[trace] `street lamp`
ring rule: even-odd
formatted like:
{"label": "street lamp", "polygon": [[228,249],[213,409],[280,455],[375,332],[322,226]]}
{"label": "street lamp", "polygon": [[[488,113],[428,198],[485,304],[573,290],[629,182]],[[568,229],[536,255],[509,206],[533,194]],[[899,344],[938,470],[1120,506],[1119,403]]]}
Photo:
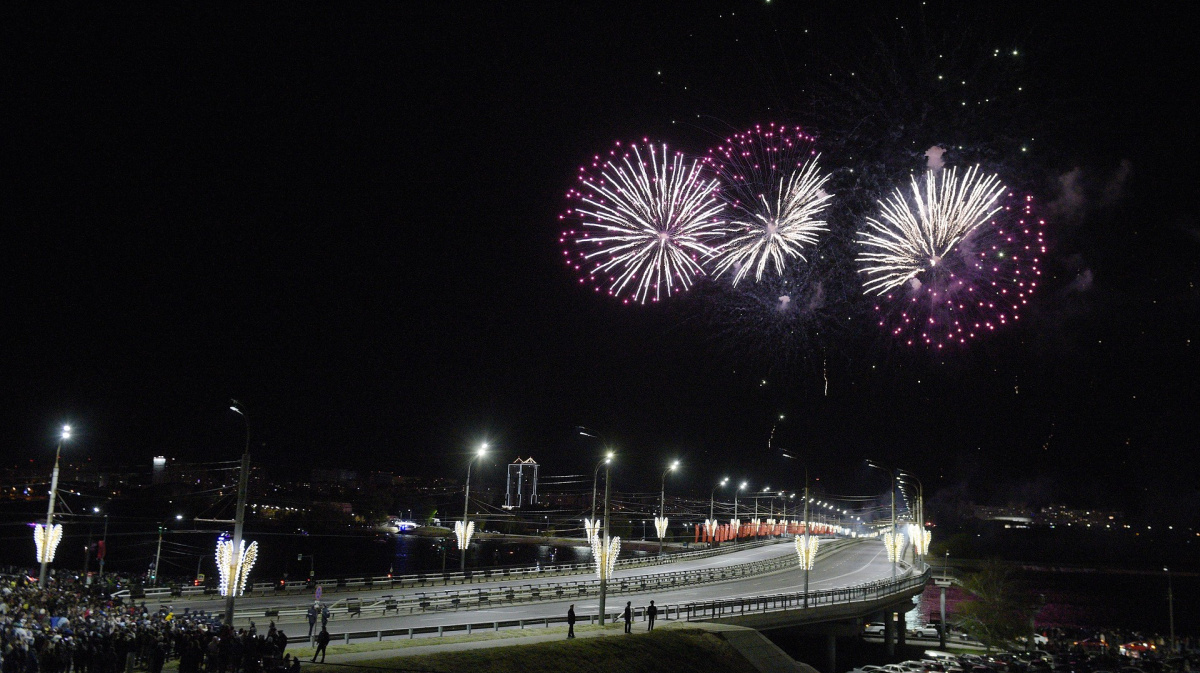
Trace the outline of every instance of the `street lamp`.
{"label": "street lamp", "polygon": [[923,496],[923,485],[920,479],[910,472],[900,469],[901,479],[910,480],[915,482],[918,490],[917,499],[916,522],[916,526],[913,530],[913,545],[914,553],[920,556],[923,561],[928,551],[928,537],[925,528],[925,520],[923,508],[924,499]]}
{"label": "street lamp", "polygon": [[1167,574],[1168,584],[1169,627],[1170,628],[1171,654],[1174,655],[1178,652],[1175,633],[1173,603],[1173,588],[1172,577],[1168,567],[1164,567],[1163,570]]}
{"label": "street lamp", "polygon": [[[615,560],[610,558],[614,551],[610,538],[610,472],[612,459],[610,455],[604,462],[606,472],[604,502],[604,511],[602,547],[602,554],[597,555],[600,584],[599,607],[599,621],[601,626],[605,626],[606,618],[606,601],[608,576]],[[594,541],[592,550],[596,551],[596,542]]]}
{"label": "street lamp", "polygon": [[733,528],[734,542],[738,542],[739,535],[740,523],[738,519],[738,504],[737,495],[740,490],[745,489],[749,484],[744,481],[735,489],[734,498],[734,515],[731,523]]}
{"label": "street lamp", "polygon": [[[896,521],[895,502],[896,478],[895,473],[892,469],[884,467],[875,463],[871,460],[867,460],[868,467],[887,472],[890,478],[889,484],[891,495],[891,544],[895,545],[897,540],[896,535]],[[897,558],[899,554],[899,548],[890,553],[892,564],[892,576],[895,577],[897,573]]]}
{"label": "street lamp", "polygon": [[594,471],[591,515],[591,519],[585,519],[585,533],[589,542],[596,537],[598,527],[598,521],[596,515],[596,503],[597,489],[598,471],[600,467],[609,464],[615,455],[612,451],[608,451],[603,459],[597,462]]}
{"label": "street lamp", "polygon": [[589,542],[596,538],[597,532],[599,527],[596,512],[597,490],[598,472],[601,466],[611,461],[614,456],[614,452],[608,449],[609,444],[601,434],[583,426],[576,426],[577,435],[598,439],[606,452],[604,458],[595,465],[593,476],[593,486],[591,515],[590,519],[585,519],[585,534]]}
{"label": "street lamp", "polygon": [[464,498],[464,517],[462,522],[458,540],[460,548],[460,571],[465,571],[465,566],[466,552],[470,537],[472,532],[469,526],[469,495],[471,468],[474,462],[485,455],[488,445],[485,441],[480,447],[469,461],[466,480]]}
{"label": "street lamp", "polygon": [[655,525],[659,540],[659,556],[662,556],[664,540],[667,530],[668,520],[665,513],[665,479],[668,473],[675,471],[679,467],[680,461],[675,459],[668,468],[664,470],[662,474],[660,492],[660,516],[655,518]]}
{"label": "street lamp", "polygon": [[715,518],[714,508],[715,498],[715,491],[725,486],[729,482],[729,477],[724,477],[710,493],[710,517],[705,523],[710,539],[710,547],[715,543],[715,534],[717,527],[717,522]]}
{"label": "street lamp", "polygon": [[40,566],[39,577],[39,588],[45,588],[48,567],[49,563],[53,560],[55,549],[62,536],[62,528],[55,528],[53,521],[61,451],[63,442],[71,437],[71,425],[63,425],[57,445],[49,494],[46,523],[44,528],[35,527],[35,539]]}
{"label": "street lamp", "polygon": [[[244,521],[250,465],[250,428],[246,411],[237,400],[230,400],[229,409],[242,417],[245,429],[245,439],[243,456],[241,461],[235,518],[234,536],[230,544],[226,546],[227,557],[235,561],[226,573],[232,575],[228,579],[228,591],[226,598],[224,621],[226,625],[232,626],[236,594],[240,593],[244,581],[243,576],[248,573],[249,568],[242,572],[243,565],[248,559],[251,565],[257,548],[252,544],[253,554],[243,554],[243,539]],[[222,547],[219,539],[218,544],[218,557]],[[221,569],[222,565],[219,561],[217,568]]]}

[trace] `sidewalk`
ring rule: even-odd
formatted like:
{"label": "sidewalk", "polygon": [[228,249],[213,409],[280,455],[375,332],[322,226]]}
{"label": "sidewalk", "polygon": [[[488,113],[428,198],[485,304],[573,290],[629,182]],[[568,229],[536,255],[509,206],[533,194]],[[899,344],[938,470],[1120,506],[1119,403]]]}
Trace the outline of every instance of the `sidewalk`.
{"label": "sidewalk", "polygon": [[[370,650],[329,653],[325,660],[326,664],[350,664],[380,659],[518,646],[561,641],[566,640],[567,627],[559,626],[539,630],[539,633],[512,637],[489,637],[453,642],[438,641],[427,644],[403,645]],[[716,634],[723,639],[761,673],[818,673],[813,667],[795,661],[781,649],[755,629],[718,623],[672,621],[659,624],[658,629],[705,631]],[[578,639],[621,637],[635,638],[646,632],[646,623],[635,621],[633,634],[624,634],[623,623],[613,623],[604,627],[583,625],[575,628]],[[310,660],[312,650],[308,648],[297,649],[308,654],[301,659],[306,663]],[[413,641],[398,641],[405,644]]]}
{"label": "sidewalk", "polygon": [[[425,644],[407,644],[415,642],[410,640],[390,641],[394,646],[368,650],[336,652],[337,645],[331,645],[331,650],[325,659],[325,663],[350,663],[368,661],[375,659],[410,656],[535,644],[566,640],[567,626],[556,626],[537,630],[529,635],[506,637],[481,636],[447,643],[444,638]],[[622,623],[610,623],[604,627],[584,625],[576,625],[576,638],[590,638],[620,636],[625,635]],[[303,647],[288,650],[294,654],[303,653],[302,661],[310,662],[313,648]],[[422,640],[435,640],[431,638]]]}

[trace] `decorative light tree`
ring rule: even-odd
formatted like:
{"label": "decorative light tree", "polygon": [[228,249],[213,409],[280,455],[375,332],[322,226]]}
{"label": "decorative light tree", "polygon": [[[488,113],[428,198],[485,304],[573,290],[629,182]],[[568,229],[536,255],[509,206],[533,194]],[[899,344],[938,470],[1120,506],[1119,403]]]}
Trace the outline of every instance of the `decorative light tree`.
{"label": "decorative light tree", "polygon": [[814,566],[820,540],[817,536],[806,534],[802,536],[798,535],[795,538],[795,545],[799,560],[800,567],[805,570],[811,570]]}
{"label": "decorative light tree", "polygon": [[219,573],[219,593],[223,596],[237,596],[243,593],[247,584],[249,574],[257,558],[257,542],[251,542],[247,548],[244,540],[240,540],[236,552],[232,541],[224,536],[218,539],[216,550],[216,562]]}
{"label": "decorative light tree", "polygon": [[601,527],[601,521],[597,518],[584,518],[584,526],[587,539],[589,546],[597,537]]}
{"label": "decorative light tree", "polygon": [[609,540],[609,543],[606,548],[600,536],[593,539],[591,546],[594,558],[597,565],[597,570],[598,578],[602,581],[606,581],[610,579],[615,567],[615,563],[619,555],[620,549],[620,537],[614,537]]}
{"label": "decorative light tree", "polygon": [[462,521],[456,521],[454,529],[457,543],[460,550],[466,550],[474,533],[475,527],[475,521],[470,521],[466,522]]}
{"label": "decorative light tree", "polygon": [[63,528],[61,524],[55,524],[48,526],[41,524],[34,524],[34,537],[37,559],[40,564],[48,564],[53,562],[57,547],[61,541],[63,533]]}
{"label": "decorative light tree", "polygon": [[894,533],[891,531],[886,531],[883,536],[885,546],[887,550],[889,562],[895,563],[898,562],[905,543],[905,537],[903,533]]}

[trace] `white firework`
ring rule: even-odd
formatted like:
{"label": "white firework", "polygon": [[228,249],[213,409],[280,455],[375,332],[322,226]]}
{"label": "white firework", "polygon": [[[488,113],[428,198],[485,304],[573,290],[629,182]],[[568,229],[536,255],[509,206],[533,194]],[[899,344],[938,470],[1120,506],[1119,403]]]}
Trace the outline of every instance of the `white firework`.
{"label": "white firework", "polygon": [[733,218],[728,223],[736,235],[720,248],[718,260],[714,270],[717,277],[734,268],[733,284],[737,285],[753,268],[756,281],[760,281],[769,261],[777,274],[783,271],[786,259],[798,257],[806,262],[801,249],[817,243],[819,232],[828,231],[826,222],[817,218],[826,207],[831,196],[822,189],[829,176],[818,173],[816,159],[806,162],[789,176],[779,178],[779,188],[773,201],[760,193],[756,209],[748,208],[749,204],[736,206],[742,216]]}
{"label": "white firework", "polygon": [[611,275],[608,291],[615,296],[630,292],[634,301],[643,303],[651,296],[656,301],[675,292],[688,289],[703,270],[698,259],[712,255],[716,250],[705,241],[722,233],[722,225],[718,216],[724,206],[715,198],[716,180],[707,178],[699,161],[687,162],[680,152],[670,156],[664,143],[659,152],[654,145],[647,145],[648,159],[644,159],[638,146],[632,146],[633,158],[627,154],[618,161],[607,160],[597,177],[584,177],[580,195],[582,203],[575,211],[582,216],[586,234],[576,241],[587,250],[583,258],[595,265],[588,274]]}
{"label": "white firework", "polygon": [[1007,190],[996,175],[981,175],[977,166],[967,170],[960,181],[955,170],[943,171],[939,180],[937,173],[930,171],[925,174],[923,188],[912,178],[912,201],[908,199],[899,187],[886,199],[880,201],[881,219],[867,217],[868,229],[860,233],[858,242],[865,248],[856,260],[862,265],[860,271],[868,276],[863,286],[868,293],[883,294],[914,279],[923,271],[935,268],[971,232],[985,223],[1003,207],[996,203]]}

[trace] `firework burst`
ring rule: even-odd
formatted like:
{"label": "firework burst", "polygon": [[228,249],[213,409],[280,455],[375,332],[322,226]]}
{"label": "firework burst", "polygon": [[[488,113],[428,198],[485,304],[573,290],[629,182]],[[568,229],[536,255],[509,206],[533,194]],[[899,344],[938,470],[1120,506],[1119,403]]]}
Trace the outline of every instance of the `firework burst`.
{"label": "firework burst", "polygon": [[790,258],[808,262],[801,251],[816,244],[820,233],[828,230],[826,223],[818,218],[831,197],[823,189],[829,177],[818,172],[817,157],[812,149],[812,138],[796,127],[771,124],[735,135],[708,153],[706,160],[721,178],[722,185],[718,195],[729,208],[727,239],[721,244],[714,268],[714,275],[719,277],[733,269],[732,281],[735,286],[753,270],[755,281],[761,281],[769,263],[776,275],[783,273]]}
{"label": "firework burst", "polygon": [[565,230],[561,237],[566,263],[581,274],[580,283],[592,283],[598,290],[622,299],[625,303],[655,301],[690,288],[696,277],[705,273],[701,261],[717,252],[710,242],[723,232],[720,214],[724,206],[715,198],[716,178],[708,176],[701,161],[686,159],[680,152],[670,153],[666,144],[657,147],[644,140],[645,146],[617,144],[606,157],[596,156],[590,165],[579,168],[579,188],[568,190],[567,197],[572,204],[559,219],[579,222],[579,228]]}
{"label": "firework burst", "polygon": [[867,217],[868,229],[859,237],[864,250],[858,259],[867,278],[863,286],[869,294],[881,294],[905,284],[927,269],[933,269],[971,232],[986,222],[1002,208],[995,205],[1006,190],[995,175],[981,176],[976,167],[971,167],[960,181],[954,169],[942,174],[940,185],[936,172],[931,171],[924,176],[924,190],[919,186],[916,177],[912,178],[912,202],[899,188],[879,204],[882,220]]}
{"label": "firework burst", "polygon": [[913,178],[911,200],[900,188],[879,203],[880,219],[868,218],[868,228],[859,235],[860,252],[858,260],[867,293],[877,295],[875,306],[879,325],[910,345],[918,342],[937,349],[953,344],[964,344],[1017,319],[1039,284],[1041,256],[1045,253],[1044,221],[1034,216],[1032,196],[1019,200],[993,175],[981,175],[977,169],[969,169],[960,179],[955,171],[925,173],[922,184]]}

